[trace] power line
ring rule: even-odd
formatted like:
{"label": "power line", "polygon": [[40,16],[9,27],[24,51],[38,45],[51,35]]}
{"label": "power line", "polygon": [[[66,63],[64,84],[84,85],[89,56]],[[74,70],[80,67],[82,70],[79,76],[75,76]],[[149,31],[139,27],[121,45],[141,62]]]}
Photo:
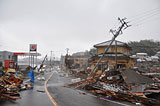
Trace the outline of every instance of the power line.
{"label": "power line", "polygon": [[137,23],[148,20],[148,19],[152,19],[156,16],[160,15],[160,11],[159,13],[152,14],[148,16],[140,18],[134,21],[130,21],[130,22]]}
{"label": "power line", "polygon": [[127,18],[131,21],[136,20],[142,17],[143,17],[153,14],[157,12],[159,13],[160,9],[160,7],[156,8],[155,8],[151,10],[148,10],[139,14],[132,17],[133,18]]}
{"label": "power line", "polygon": [[138,23],[137,21],[137,23],[133,23],[132,26],[138,26],[151,22],[159,20],[160,22],[160,16],[156,17],[155,17],[151,19],[151,18],[144,20]]}
{"label": "power line", "polygon": [[157,21],[158,19],[157,20],[156,16],[159,16],[160,14],[159,10],[160,12],[160,7],[156,8],[153,9],[149,10],[148,10],[135,16],[131,18],[129,18],[130,21],[133,26],[136,26],[141,25],[145,23],[147,23],[153,20],[155,21],[155,18],[156,18]]}

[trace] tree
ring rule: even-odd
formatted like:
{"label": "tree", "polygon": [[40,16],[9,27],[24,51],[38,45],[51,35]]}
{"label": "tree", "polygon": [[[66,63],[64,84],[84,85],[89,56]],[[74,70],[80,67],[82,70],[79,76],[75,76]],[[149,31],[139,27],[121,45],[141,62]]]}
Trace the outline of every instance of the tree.
{"label": "tree", "polygon": [[95,48],[91,48],[89,51],[89,53],[91,57],[97,55],[97,49]]}
{"label": "tree", "polygon": [[150,56],[155,55],[159,50],[160,52],[160,41],[148,40],[140,40],[139,42],[137,41],[132,41],[128,42],[128,45],[132,48],[131,53],[131,54],[142,53],[146,53]]}

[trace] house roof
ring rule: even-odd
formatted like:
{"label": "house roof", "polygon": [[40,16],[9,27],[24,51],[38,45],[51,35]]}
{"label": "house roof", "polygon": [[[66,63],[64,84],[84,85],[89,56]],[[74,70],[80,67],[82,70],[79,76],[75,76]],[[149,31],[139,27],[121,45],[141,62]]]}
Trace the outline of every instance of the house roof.
{"label": "house roof", "polygon": [[[107,41],[100,43],[94,45],[94,47],[98,47],[109,46],[111,42],[111,40],[110,40],[108,41]],[[129,47],[126,43],[119,41],[115,40],[114,42],[113,40],[112,46],[116,45],[116,41],[117,42],[117,46],[125,46]]]}
{"label": "house roof", "polygon": [[146,76],[141,75],[137,73],[131,69],[127,69],[127,70],[121,72],[121,74],[124,80],[127,84],[145,84],[154,83],[154,81],[150,78]]}

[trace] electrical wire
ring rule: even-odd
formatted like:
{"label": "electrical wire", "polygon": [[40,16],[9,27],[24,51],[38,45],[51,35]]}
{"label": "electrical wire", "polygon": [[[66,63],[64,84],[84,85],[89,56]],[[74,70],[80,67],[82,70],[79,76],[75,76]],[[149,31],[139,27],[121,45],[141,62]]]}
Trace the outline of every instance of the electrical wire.
{"label": "electrical wire", "polygon": [[157,12],[159,13],[160,9],[160,6],[159,8],[155,8],[151,10],[148,10],[139,14],[134,16],[128,19],[131,21],[137,20],[143,17],[145,17],[149,15],[153,14]]}
{"label": "electrical wire", "polygon": [[144,21],[150,18],[152,18],[158,15],[160,15],[160,11],[159,13],[150,14],[150,15],[144,17],[138,18],[140,19],[133,21],[129,21],[132,22],[136,22],[136,23]]}
{"label": "electrical wire", "polygon": [[158,17],[156,17],[151,19],[147,19],[138,23],[132,24],[132,26],[138,26],[143,25],[147,23],[152,22],[159,20],[160,22],[160,16]]}
{"label": "electrical wire", "polygon": [[133,16],[135,17],[129,18],[128,18],[130,23],[132,26],[136,26],[144,24],[152,21],[153,20],[154,21],[159,19],[155,16],[159,16],[160,14],[160,7],[156,8],[153,9],[149,10],[148,10],[140,14]]}
{"label": "electrical wire", "polygon": [[[160,7],[156,8],[153,9],[149,10],[148,10],[135,16],[131,18],[127,18],[129,19],[129,23],[133,26],[137,26],[142,25],[149,22],[154,21],[160,19],[158,18],[155,19],[155,15],[156,16],[160,15]],[[114,29],[116,28],[115,26]]]}

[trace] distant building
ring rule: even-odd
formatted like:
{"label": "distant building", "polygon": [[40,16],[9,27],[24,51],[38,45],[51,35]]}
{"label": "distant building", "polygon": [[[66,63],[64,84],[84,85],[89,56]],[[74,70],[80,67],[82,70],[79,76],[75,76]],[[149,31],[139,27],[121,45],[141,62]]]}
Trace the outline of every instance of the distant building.
{"label": "distant building", "polygon": [[143,60],[144,59],[148,57],[148,54],[146,53],[136,53],[136,57]]}
{"label": "distant building", "polygon": [[156,56],[160,57],[160,51],[156,53]]}
{"label": "distant building", "polygon": [[18,52],[14,52],[4,51],[0,51],[0,62],[2,62],[4,67],[9,68],[15,68],[13,67],[18,65],[18,56],[29,56],[30,55],[35,56],[39,56],[42,54],[38,53],[32,53]]}
{"label": "distant building", "polygon": [[[83,70],[87,69],[88,65],[88,58],[90,57],[83,52],[77,52],[79,53],[74,53],[72,56],[68,55],[65,56],[65,65],[67,69],[76,69]],[[63,65],[63,61],[64,59],[62,56],[61,58],[61,62]]]}
{"label": "distant building", "polygon": [[79,68],[77,69],[82,69],[83,70],[87,69],[88,63],[88,56],[74,56],[72,57],[73,59],[73,68],[75,69]]}
{"label": "distant building", "polygon": [[0,62],[4,63],[2,64],[5,65],[5,62],[14,60],[14,63],[17,63],[17,55],[15,55],[11,52],[7,51],[0,51]]}

